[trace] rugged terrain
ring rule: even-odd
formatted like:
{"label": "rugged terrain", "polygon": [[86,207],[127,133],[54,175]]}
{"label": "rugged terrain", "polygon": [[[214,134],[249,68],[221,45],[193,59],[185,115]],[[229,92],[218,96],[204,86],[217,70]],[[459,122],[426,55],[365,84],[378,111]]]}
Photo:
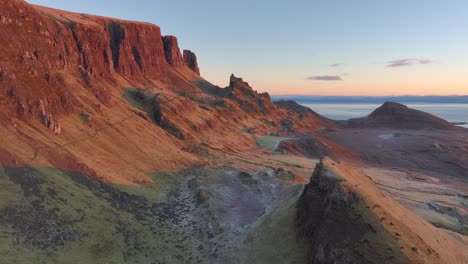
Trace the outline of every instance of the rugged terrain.
{"label": "rugged terrain", "polygon": [[[468,134],[466,129],[456,127],[445,121],[428,114],[407,108],[395,103],[387,103],[366,117],[337,123],[343,128],[316,132],[308,135],[282,140],[275,151],[282,153],[288,153],[311,158],[330,156],[336,159],[351,162],[364,171],[385,191],[405,206],[418,214],[429,222],[461,239],[466,241],[468,221],[467,198],[468,185],[467,181],[468,173]],[[398,115],[405,115],[407,120],[415,120],[410,128],[402,128],[405,118]],[[391,118],[385,114],[383,118],[379,118],[381,112],[391,113],[394,109],[398,109]],[[360,121],[360,127],[346,127],[350,123]],[[368,125],[364,124],[371,119],[378,120]],[[376,123],[381,123],[382,127],[375,127]],[[389,122],[393,118],[398,121]],[[410,113],[416,113],[415,117]]]}
{"label": "rugged terrain", "polygon": [[467,258],[466,246],[463,242],[455,240],[448,234],[438,229],[406,209],[379,189],[372,179],[359,170],[348,164],[327,159],[322,163],[318,164],[311,179],[299,201],[298,214],[298,226],[301,234],[310,241],[309,258],[309,263],[464,263]]}
{"label": "rugged terrain", "polygon": [[[218,87],[203,78],[195,53],[188,50],[181,51],[176,36],[162,36],[159,27],[153,24],[80,14],[31,5],[21,0],[0,0],[0,192],[0,258],[7,263],[303,263],[312,261],[350,263],[364,256],[370,263],[399,261],[403,262],[464,263],[466,254],[449,254],[448,246],[466,250],[466,173],[467,133],[437,118],[389,102],[364,119],[341,122],[330,120],[291,101],[273,102],[267,93],[258,93],[246,82],[232,74],[226,87]],[[383,213],[364,209],[357,215],[353,208],[355,202],[362,206],[380,203],[381,197],[397,211],[382,211],[403,220],[393,227],[373,223]],[[330,170],[334,165],[347,184],[322,179],[321,164],[305,189],[316,163],[322,156],[330,156],[325,165]],[[349,194],[351,200],[334,200],[334,192]],[[330,228],[337,230],[329,243],[322,238]],[[410,209],[419,208],[417,217],[398,204],[394,198]],[[362,250],[350,250],[361,242],[371,244]],[[329,252],[346,252],[347,258],[337,258],[337,253],[323,254],[324,249]],[[367,236],[369,230],[379,231],[366,242],[360,239]],[[333,223],[334,215],[352,217]],[[404,244],[393,236],[395,232],[402,234]],[[352,237],[350,244],[333,243]],[[418,230],[406,232],[414,223],[418,223]],[[405,126],[391,127],[403,118]],[[315,210],[327,205],[332,211]],[[423,190],[430,185],[431,197]],[[447,229],[451,237],[435,227]],[[367,187],[357,189],[353,182]],[[405,150],[407,157],[399,157]],[[384,195],[377,186],[390,195]]]}

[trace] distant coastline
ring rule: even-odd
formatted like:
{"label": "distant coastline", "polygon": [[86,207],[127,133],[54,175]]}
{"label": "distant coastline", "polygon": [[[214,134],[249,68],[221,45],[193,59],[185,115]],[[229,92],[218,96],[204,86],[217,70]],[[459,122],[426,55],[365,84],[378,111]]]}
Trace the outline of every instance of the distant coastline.
{"label": "distant coastline", "polygon": [[302,104],[315,103],[313,104],[322,103],[345,103],[350,104],[355,103],[359,104],[366,103],[373,103],[380,104],[389,101],[401,103],[441,103],[468,104],[468,95],[462,96],[321,96],[299,95],[272,95],[271,97],[273,101],[280,100],[292,100]]}

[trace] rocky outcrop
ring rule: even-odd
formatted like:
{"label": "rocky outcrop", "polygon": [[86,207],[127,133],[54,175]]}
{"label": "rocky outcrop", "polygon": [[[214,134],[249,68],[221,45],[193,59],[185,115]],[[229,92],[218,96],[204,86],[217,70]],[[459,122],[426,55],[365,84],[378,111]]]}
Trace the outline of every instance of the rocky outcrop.
{"label": "rocky outcrop", "polygon": [[56,135],[60,134],[62,129],[61,126],[60,122],[54,118],[51,114],[44,114],[43,116],[42,114],[41,120],[44,125]]}
{"label": "rocky outcrop", "polygon": [[237,90],[241,90],[249,97],[254,97],[255,95],[255,93],[248,83],[243,80],[242,78],[238,77],[237,77],[233,74],[231,74],[229,84],[229,88],[232,90],[236,89]]}
{"label": "rocky outcrop", "polygon": [[230,79],[228,90],[227,98],[236,101],[244,112],[252,113],[255,112],[263,113],[263,114],[274,111],[277,111],[278,109],[272,102],[268,93],[259,93],[251,88],[250,85],[241,78],[236,77],[234,74],[231,74]]}
{"label": "rocky outcrop", "polygon": [[162,40],[163,40],[164,47],[166,59],[168,64],[174,67],[180,67],[184,66],[184,60],[182,56],[178,45],[178,41],[176,37],[174,36],[163,36]]}
{"label": "rocky outcrop", "polygon": [[351,119],[345,122],[347,126],[363,128],[383,128],[406,129],[429,129],[452,130],[457,130],[461,129],[440,118],[425,112],[413,109],[401,104],[393,102],[386,102],[366,117],[362,118]]}
{"label": "rocky outcrop", "polygon": [[39,102],[41,110],[40,116],[42,124],[44,125],[51,131],[56,135],[60,134],[62,129],[60,121],[54,118],[52,114],[46,112],[45,107],[47,105],[47,101],[45,105],[43,100],[39,100]]}
{"label": "rocky outcrop", "polygon": [[316,167],[309,184],[305,188],[299,200],[297,211],[297,231],[299,236],[307,240],[309,244],[309,252],[308,263],[409,263],[408,259],[399,249],[397,242],[380,226],[374,215],[367,209],[360,196],[342,185],[345,180],[331,172],[330,173],[321,161]]}
{"label": "rocky outcrop", "polygon": [[194,72],[199,75],[200,75],[200,73],[199,69],[196,55],[191,51],[189,50],[184,50],[183,53],[183,58],[186,65]]}

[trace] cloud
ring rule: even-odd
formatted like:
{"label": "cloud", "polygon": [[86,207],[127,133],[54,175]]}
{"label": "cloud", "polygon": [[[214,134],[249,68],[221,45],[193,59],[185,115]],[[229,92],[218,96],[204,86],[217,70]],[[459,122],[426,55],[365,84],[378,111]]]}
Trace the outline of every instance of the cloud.
{"label": "cloud", "polygon": [[339,67],[344,65],[340,63],[333,63],[335,64],[331,64],[330,67]]}
{"label": "cloud", "polygon": [[305,78],[308,80],[312,80],[329,81],[342,81],[343,79],[338,75],[324,75],[322,76],[310,76]]}
{"label": "cloud", "polygon": [[402,60],[397,60],[388,62],[386,66],[387,67],[400,67],[411,66],[419,64],[429,64],[433,63],[433,61],[428,59],[400,59]]}

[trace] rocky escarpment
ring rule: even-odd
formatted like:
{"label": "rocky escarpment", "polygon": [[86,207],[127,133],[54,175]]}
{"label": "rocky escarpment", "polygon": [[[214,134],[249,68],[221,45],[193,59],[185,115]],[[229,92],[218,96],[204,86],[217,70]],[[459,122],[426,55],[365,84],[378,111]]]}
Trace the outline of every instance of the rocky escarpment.
{"label": "rocky escarpment", "polygon": [[120,75],[129,80],[140,80],[144,78],[156,79],[162,77],[168,66],[159,27],[155,25],[66,12],[27,4],[23,1],[13,0],[0,0],[0,27],[0,58],[0,82],[2,86],[0,104],[2,116],[39,117],[44,106],[46,112],[56,115],[73,112],[80,106],[79,99],[75,92],[77,83],[70,85],[74,77],[84,86],[91,87],[90,91],[104,104],[110,104],[111,100],[106,89],[96,83],[103,81],[110,83],[115,82],[115,76]]}
{"label": "rocky escarpment", "polygon": [[180,67],[185,65],[184,60],[182,56],[178,45],[178,41],[176,37],[174,36],[163,36],[162,41],[163,39],[164,48],[167,61],[170,65],[176,67]]}
{"label": "rocky escarpment", "polygon": [[[177,39],[172,36],[162,37],[159,26],[147,23],[128,21],[68,12],[29,4],[25,1],[13,0],[0,0],[0,23],[1,27],[0,34],[0,85],[0,120],[5,123],[13,117],[18,117],[23,119],[40,118],[45,125],[56,133],[60,131],[57,124],[61,116],[76,112],[83,107],[83,97],[89,96],[75,91],[82,87],[86,88],[86,92],[97,99],[100,104],[111,105],[115,103],[109,90],[116,86],[117,80],[124,79],[131,82],[140,82],[144,80],[156,80],[164,78],[170,66],[179,67],[185,64],[177,44]],[[189,52],[186,56],[187,65],[199,74],[195,53]],[[94,108],[99,111],[99,105],[95,103]]]}
{"label": "rocky escarpment", "polygon": [[407,129],[429,129],[452,130],[458,130],[461,129],[440,118],[425,112],[413,109],[401,104],[392,102],[386,102],[366,117],[363,118],[351,119],[345,122],[346,125],[351,127],[368,128],[384,128]]}
{"label": "rocky escarpment", "polygon": [[342,185],[343,179],[327,170],[321,161],[316,167],[310,182],[306,187],[299,201],[297,211],[297,231],[299,236],[306,239],[309,244],[309,252],[308,263],[410,263],[405,255],[401,252],[397,243],[379,223],[378,219],[368,210],[358,194],[348,189]]}
{"label": "rocky escarpment", "polygon": [[[36,6],[35,8],[43,17],[50,18],[65,26],[67,31],[71,33],[71,36],[75,44],[68,53],[78,53],[79,59],[76,63],[80,66],[93,77],[109,77],[109,74],[116,73],[129,77],[135,78],[142,77],[157,78],[163,75],[167,67],[160,28],[152,24],[114,19],[95,16],[79,15],[79,17],[75,17],[77,14]],[[66,60],[67,54],[62,54]]]}
{"label": "rocky escarpment", "polygon": [[183,58],[186,65],[194,72],[199,75],[200,75],[200,71],[198,65],[197,57],[196,56],[192,51],[188,50],[184,50],[183,53]]}

